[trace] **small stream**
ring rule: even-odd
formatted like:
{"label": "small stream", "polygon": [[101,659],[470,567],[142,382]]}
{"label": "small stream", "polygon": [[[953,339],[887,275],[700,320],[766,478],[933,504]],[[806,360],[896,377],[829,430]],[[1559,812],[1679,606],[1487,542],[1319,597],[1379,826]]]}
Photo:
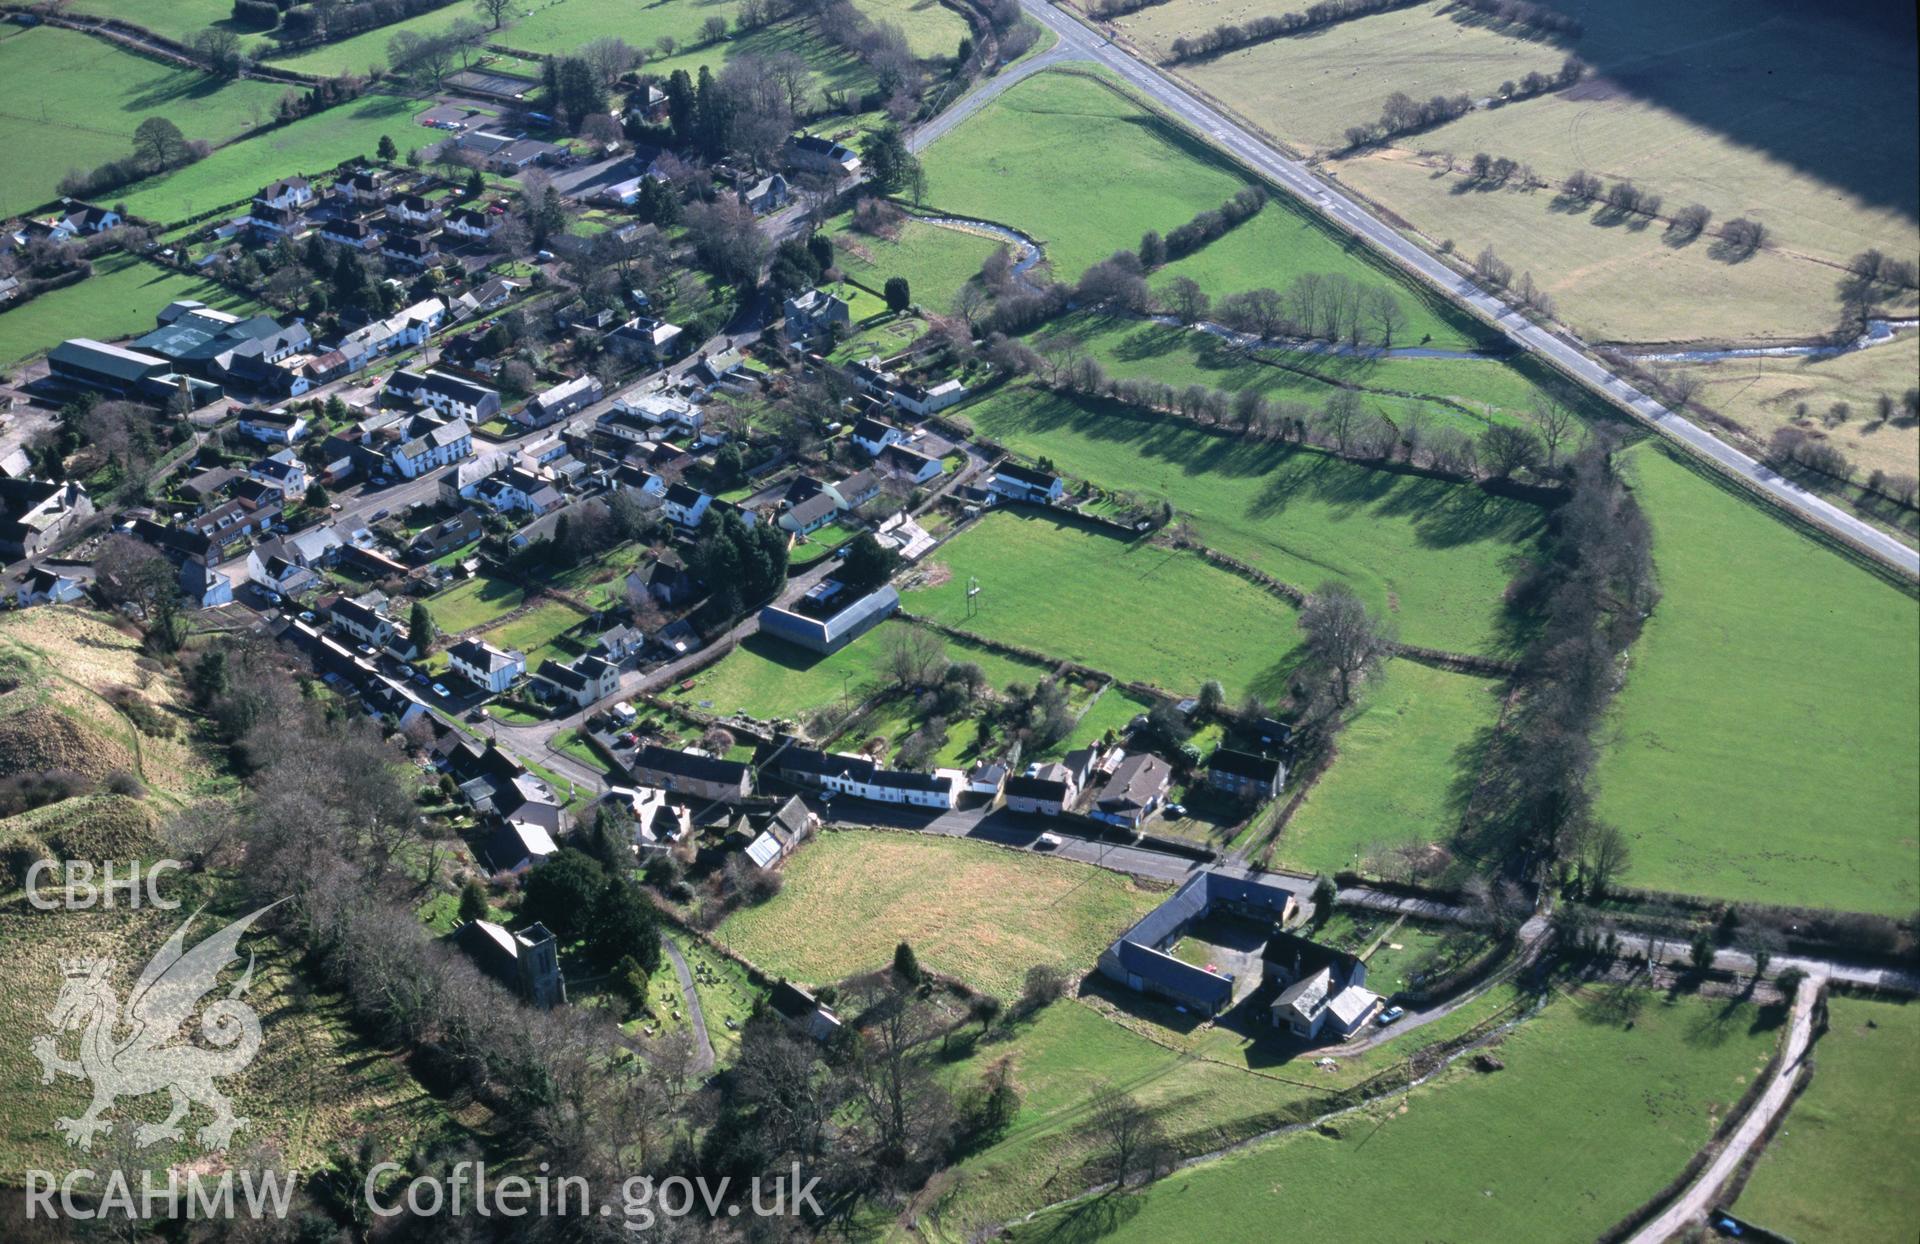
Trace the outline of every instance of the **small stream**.
{"label": "small stream", "polygon": [[1749,347],[1693,351],[1630,353],[1627,357],[1643,362],[1708,362],[1746,358],[1831,357],[1895,341],[1900,331],[1920,327],[1920,319],[1869,319],[1865,333],[1851,342],[1838,345],[1824,345]]}

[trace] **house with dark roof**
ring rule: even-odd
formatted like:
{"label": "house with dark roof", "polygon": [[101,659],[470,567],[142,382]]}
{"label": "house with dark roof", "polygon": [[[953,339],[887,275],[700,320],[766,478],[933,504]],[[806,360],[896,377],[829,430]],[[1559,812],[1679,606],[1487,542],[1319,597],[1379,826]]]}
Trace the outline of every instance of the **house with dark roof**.
{"label": "house with dark roof", "polygon": [[283,410],[264,410],[252,409],[239,412],[238,430],[243,434],[265,444],[290,446],[307,434],[308,418],[302,413]]}
{"label": "house with dark roof", "polygon": [[386,394],[421,402],[445,415],[479,423],[491,419],[500,412],[500,395],[495,389],[437,370],[431,370],[423,374],[407,370],[395,372],[388,383]]}
{"label": "house with dark roof", "polygon": [[95,509],[84,485],[78,482],[54,482],[25,477],[0,479],[0,550],[9,560],[35,556],[56,544],[72,530],[94,515]]}
{"label": "house with dark roof", "polygon": [[788,140],[783,150],[790,166],[801,171],[827,174],[837,176],[850,176],[858,172],[862,165],[861,157],[850,148],[826,138],[810,135],[796,135]]}
{"label": "house with dark roof", "polygon": [[1004,499],[1039,505],[1056,504],[1065,498],[1065,484],[1059,476],[1005,460],[995,467],[989,486],[993,493]]}
{"label": "house with dark roof", "polygon": [[668,518],[681,527],[690,529],[699,527],[714,499],[699,489],[683,483],[674,483],[667,488],[663,500],[663,510]]}
{"label": "house with dark roof", "polygon": [[1167,762],[1152,754],[1141,752],[1125,756],[1095,798],[1088,814],[1105,822],[1136,829],[1161,806],[1171,783],[1172,771]]}
{"label": "house with dark roof", "polygon": [[587,654],[570,663],[564,664],[551,658],[544,661],[534,676],[533,693],[544,700],[563,700],[579,708],[584,708],[615,693],[619,686],[619,670],[616,666],[593,654]]}
{"label": "house with dark roof", "polygon": [[846,299],[824,289],[815,288],[785,299],[783,306],[787,336],[797,341],[849,326],[851,321],[851,305]]}
{"label": "house with dark roof", "polygon": [[850,434],[850,438],[855,445],[871,457],[878,456],[887,446],[902,442],[905,435],[901,429],[880,419],[868,417],[858,420]]}
{"label": "house with dark roof", "polygon": [[837,500],[832,494],[822,490],[814,495],[789,507],[781,512],[777,521],[780,528],[797,535],[805,535],[831,524],[839,515]]}
{"label": "house with dark roof", "polygon": [[761,632],[815,652],[826,654],[837,651],[872,629],[898,610],[901,601],[897,592],[891,585],[884,585],[877,590],[850,603],[827,618],[815,618],[774,605],[764,606],[759,616]]}
{"label": "house with dark roof", "polygon": [[16,607],[23,608],[38,605],[70,603],[85,596],[83,586],[77,579],[54,567],[42,565],[30,568],[15,593]]}
{"label": "house with dark roof", "polygon": [[830,1039],[841,1030],[841,1022],[832,1010],[805,990],[782,979],[776,983],[769,996],[769,1004],[775,1013],[793,1030],[814,1040],[824,1042]]}
{"label": "house with dark roof", "polygon": [[1304,1039],[1315,1039],[1328,1029],[1343,1040],[1352,1037],[1381,1008],[1382,998],[1365,989],[1366,965],[1358,956],[1321,945],[1295,933],[1277,932],[1269,939],[1262,956],[1264,978],[1281,986],[1281,991],[1269,1008],[1270,1022]]}
{"label": "house with dark roof", "polygon": [[931,773],[886,769],[869,757],[826,752],[805,746],[793,737],[782,735],[770,746],[764,766],[794,785],[838,795],[842,794],[876,802],[952,810],[966,786],[966,775],[958,769],[939,769]]}
{"label": "house with dark roof", "polygon": [[453,516],[421,532],[410,544],[409,553],[415,559],[422,562],[433,561],[479,540],[484,533],[484,521],[475,509],[464,508]]}
{"label": "house with dark roof", "polygon": [[497,694],[506,691],[525,671],[525,655],[517,650],[503,650],[481,640],[469,638],[458,642],[447,649],[450,668],[476,686],[491,693]]}
{"label": "house with dark roof", "polygon": [[1208,761],[1207,780],[1209,786],[1237,799],[1264,800],[1277,796],[1283,788],[1286,776],[1286,766],[1281,760],[1220,746]]}
{"label": "house with dark roof", "polygon": [[516,421],[529,428],[543,427],[575,413],[600,400],[605,393],[601,382],[593,375],[584,375],[562,383],[534,396],[513,417]]}
{"label": "house with dark roof", "polygon": [[745,764],[648,744],[640,749],[627,767],[634,782],[655,787],[690,798],[710,801],[739,802],[750,796],[754,789],[754,770]]}

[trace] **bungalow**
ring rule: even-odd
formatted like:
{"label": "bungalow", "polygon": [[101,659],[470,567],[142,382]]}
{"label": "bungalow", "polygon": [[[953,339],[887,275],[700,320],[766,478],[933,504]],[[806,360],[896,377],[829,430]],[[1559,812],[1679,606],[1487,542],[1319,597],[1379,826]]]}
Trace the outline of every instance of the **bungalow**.
{"label": "bungalow", "polygon": [[831,616],[823,619],[806,616],[774,605],[765,606],[758,615],[762,632],[814,652],[825,654],[836,652],[881,623],[899,609],[900,597],[891,585],[884,585],[877,590],[850,603]]}
{"label": "bungalow", "polygon": [[705,800],[739,802],[753,793],[755,771],[745,764],[649,744],[642,747],[629,765],[630,776],[635,782],[657,787],[673,793]]}
{"label": "bungalow", "polygon": [[287,446],[296,443],[306,434],[310,423],[304,414],[282,410],[253,410],[241,411],[238,426],[240,433],[267,444]]}
{"label": "bungalow", "polygon": [[1207,781],[1209,786],[1235,798],[1250,800],[1264,800],[1276,797],[1284,787],[1286,768],[1283,761],[1220,746],[1208,761]]}
{"label": "bungalow", "polygon": [[601,382],[590,374],[567,381],[531,398],[513,417],[515,421],[529,428],[543,427],[575,413],[600,400],[605,393]]}
{"label": "bungalow", "polygon": [[945,467],[941,461],[922,454],[902,444],[894,444],[886,447],[876,459],[876,465],[890,474],[916,485],[927,483],[944,473]]}
{"label": "bungalow", "polygon": [[578,708],[584,708],[618,691],[620,677],[618,667],[589,653],[567,665],[550,658],[544,661],[534,676],[534,693],[544,700],[566,700]]}
{"label": "bungalow", "polygon": [[1065,485],[1059,476],[1003,460],[995,469],[989,485],[992,492],[1000,498],[1040,505],[1056,504],[1065,497]]}
{"label": "bungalow", "polygon": [[465,319],[505,305],[522,286],[519,282],[495,277],[455,297],[450,304],[450,313],[453,319]]}
{"label": "bungalow", "polygon": [[205,538],[219,548],[226,548],[247,537],[266,534],[281,515],[281,505],[272,502],[253,507],[240,500],[233,499],[213,507],[200,514],[180,520],[180,526]]}
{"label": "bungalow", "polygon": [[1089,814],[1104,822],[1136,829],[1161,806],[1171,783],[1172,771],[1166,762],[1149,753],[1135,753],[1125,757],[1096,796]]}
{"label": "bungalow", "polygon": [[42,222],[56,240],[64,241],[76,236],[97,234],[119,226],[123,219],[116,211],[71,199],[63,199],[61,213]]}
{"label": "bungalow", "polygon": [[410,545],[410,554],[419,561],[433,561],[479,540],[484,533],[484,523],[478,512],[467,507],[449,518],[417,535]]}
{"label": "bungalow", "polygon": [[525,655],[519,651],[503,650],[483,641],[466,638],[447,649],[450,668],[478,687],[495,694],[502,693],[525,673]]}
{"label": "bungalow", "polygon": [[679,526],[689,529],[698,528],[714,499],[709,495],[684,483],[675,483],[668,487],[663,500],[663,510],[667,517]]}
{"label": "bungalow", "polygon": [[[615,432],[622,439],[639,440],[661,435],[660,429],[679,430],[697,434],[703,425],[704,415],[700,409],[684,397],[661,390],[654,390],[615,400],[611,414],[629,416],[639,434]],[[604,426],[609,420],[603,416],[600,422]]]}
{"label": "bungalow", "polygon": [[833,494],[823,491],[783,511],[777,521],[780,528],[798,535],[809,534],[833,522],[840,512]]}
{"label": "bungalow", "polygon": [[809,135],[798,135],[789,139],[783,149],[790,166],[803,171],[839,176],[852,176],[863,166],[860,157],[851,149],[828,139]]}
{"label": "bungalow", "polygon": [[892,400],[895,405],[914,414],[924,417],[948,408],[965,399],[969,390],[957,379],[948,379],[930,387],[913,384],[903,385],[893,391]]}
{"label": "bungalow", "polygon": [[786,299],[783,307],[788,338],[802,340],[830,331],[836,326],[844,328],[851,324],[851,307],[849,301],[823,289],[816,288]]}
{"label": "bungalow", "polygon": [[879,419],[863,418],[855,426],[850,435],[851,442],[871,457],[877,457],[886,447],[903,442],[905,435],[900,428]]}
{"label": "bungalow", "polygon": [[842,510],[851,511],[871,500],[880,493],[880,474],[870,468],[865,468],[839,481],[827,484],[826,488],[834,497]]}
{"label": "bungalow", "polygon": [[24,578],[15,594],[16,605],[21,608],[37,605],[70,603],[83,597],[84,591],[80,582],[62,571],[42,565],[33,567]]}

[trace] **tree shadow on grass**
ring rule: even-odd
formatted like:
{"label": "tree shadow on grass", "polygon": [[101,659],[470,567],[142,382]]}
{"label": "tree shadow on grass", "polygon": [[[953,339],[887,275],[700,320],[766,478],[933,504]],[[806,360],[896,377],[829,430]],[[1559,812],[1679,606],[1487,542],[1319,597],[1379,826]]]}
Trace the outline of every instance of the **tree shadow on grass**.
{"label": "tree shadow on grass", "polygon": [[168,106],[213,97],[226,85],[226,80],[191,71],[182,70],[155,81],[139,94],[130,96],[122,106],[122,111],[136,113],[155,111]]}
{"label": "tree shadow on grass", "polygon": [[1055,1244],[1092,1244],[1113,1234],[1140,1212],[1141,1202],[1137,1197],[1123,1193],[1109,1193],[1091,1198],[1034,1224],[1034,1229],[1028,1238]]}

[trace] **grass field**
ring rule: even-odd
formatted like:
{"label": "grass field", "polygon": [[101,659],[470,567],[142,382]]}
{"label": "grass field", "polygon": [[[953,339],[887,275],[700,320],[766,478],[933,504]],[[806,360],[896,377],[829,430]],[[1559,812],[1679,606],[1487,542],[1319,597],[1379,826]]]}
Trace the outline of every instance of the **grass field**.
{"label": "grass field", "polygon": [[578,645],[557,645],[560,636],[583,621],[583,616],[570,605],[549,598],[512,621],[484,632],[484,639],[498,647],[522,651],[526,656],[526,668],[531,675],[545,660],[554,659],[565,662],[582,652]]}
{"label": "grass field", "polygon": [[1175,277],[1185,276],[1199,283],[1214,299],[1262,286],[1283,289],[1303,274],[1341,273],[1395,289],[1407,321],[1395,339],[1395,345],[1430,344],[1440,348],[1472,348],[1488,337],[1474,321],[1410,290],[1375,267],[1366,248],[1355,239],[1342,239],[1293,204],[1290,198],[1276,195],[1256,216],[1190,255],[1166,264],[1149,281],[1157,292]]}
{"label": "grass field", "polygon": [[1861,1243],[1911,1241],[1920,1233],[1920,1127],[1912,1108],[1911,1089],[1920,1077],[1920,1007],[1910,1002],[1884,1002],[1834,996],[1829,1001],[1830,1028],[1815,1044],[1813,1081],[1792,1106],[1780,1131],[1768,1144],[1733,1209],[1743,1218],[1797,1240],[1842,1239]]}
{"label": "grass field", "polygon": [[[1871,246],[1910,257],[1920,246],[1914,152],[1920,149],[1913,16],[1903,10],[1816,11],[1784,5],[1756,14],[1731,0],[1675,8],[1642,1],[1578,9],[1586,34],[1570,44],[1522,36],[1440,3],[1366,17],[1179,67],[1179,72],[1281,140],[1320,153],[1341,145],[1346,127],[1375,119],[1388,92],[1485,96],[1531,70],[1550,71],[1571,51],[1591,66],[1588,79],[1572,90],[1474,113],[1331,168],[1436,242],[1450,237],[1468,255],[1490,241],[1517,270],[1531,270],[1573,325],[1589,338],[1631,340],[1800,335],[1829,326],[1834,312],[1832,262]],[[1672,249],[1652,230],[1594,226],[1589,213],[1565,214],[1550,207],[1551,193],[1483,192],[1435,172],[1445,154],[1462,164],[1477,151],[1522,161],[1555,186],[1575,168],[1636,181],[1673,207],[1702,202],[1721,220],[1748,214],[1769,224],[1783,250],[1733,267],[1706,256],[1711,240]],[[1268,11],[1244,0],[1173,0],[1122,19],[1121,31],[1158,59],[1178,36]]]}
{"label": "grass field", "polygon": [[[1192,555],[1122,538],[1067,518],[996,510],[944,546],[935,557],[950,576],[940,584],[907,592],[904,608],[949,625],[1072,660],[1128,681],[1145,681],[1168,690],[1194,692],[1209,679],[1220,679],[1232,700],[1254,691],[1269,698],[1283,689],[1290,656],[1300,641],[1292,608],[1261,589]],[[977,576],[982,589],[975,616],[968,618],[965,595],[969,578]]]}
{"label": "grass field", "polygon": [[[683,693],[676,688],[667,693],[674,699],[722,713],[742,712],[763,720],[794,718],[847,696],[855,705],[879,691],[883,678],[882,665],[891,637],[913,628],[907,623],[892,619],[834,654],[822,656],[762,634],[750,637],[719,662],[691,677],[695,687]],[[949,660],[971,661],[981,665],[991,685],[999,689],[1017,681],[1031,684],[1046,674],[1045,669],[950,639],[944,641]]]}
{"label": "grass field", "polygon": [[[1920,475],[1920,438],[1910,423],[1878,421],[1874,404],[1883,393],[1898,400],[1920,375],[1920,333],[1905,332],[1894,342],[1827,358],[1747,358],[1683,365],[1676,370],[1700,377],[1704,383],[1698,401],[1742,425],[1762,445],[1774,431],[1797,420],[1796,407],[1803,402],[1809,410],[1804,426],[1823,435],[1859,467],[1861,478],[1876,468],[1894,475]],[[1852,415],[1847,422],[1828,427],[1825,418],[1836,401],[1849,403]]]}
{"label": "grass field", "polygon": [[718,932],[728,945],[770,973],[820,985],[888,965],[900,940],[911,943],[922,966],[953,975],[1009,1000],[1018,995],[1027,968],[1049,962],[1076,976],[1090,969],[1100,949],[1165,895],[1141,887],[1129,878],[1071,863],[956,839],[901,833],[842,831],[824,833],[785,865],[785,884],[777,898],[730,915]]}
{"label": "grass field", "polygon": [[524,593],[519,587],[504,580],[482,575],[451,587],[430,598],[428,604],[438,630],[444,635],[454,635],[485,625],[523,604]]}
{"label": "grass field", "polygon": [[1109,687],[1082,713],[1072,733],[1042,754],[1042,758],[1057,758],[1069,752],[1101,742],[1110,732],[1118,736],[1135,717],[1151,712],[1152,704],[1120,688]]}
{"label": "grass field", "polygon": [[1329,579],[1344,579],[1393,622],[1406,642],[1460,651],[1484,651],[1501,647],[1501,595],[1511,575],[1510,561],[1533,546],[1541,515],[1532,505],[1500,499],[1474,488],[1367,468],[1315,452],[1224,436],[1102,402],[1082,401],[1013,385],[962,411],[979,431],[1023,454],[1050,456],[1065,473],[1152,498],[1166,498],[1193,523],[1202,541],[1309,592]]}
{"label": "grass field", "polygon": [[1038,1218],[1011,1231],[1017,1240],[1133,1240],[1171,1242],[1271,1238],[1274,1221],[1324,1239],[1588,1240],[1664,1185],[1702,1143],[1772,1051],[1778,1015],[1760,1016],[1751,1006],[1682,996],[1672,999],[1624,988],[1555,1003],[1505,1037],[1497,1052],[1506,1069],[1482,1074],[1463,1061],[1414,1093],[1341,1116],[1326,1127],[1262,1144],[1174,1174],[1134,1196],[1097,1198]]}
{"label": "grass field", "polygon": [[114,197],[137,216],[164,222],[181,220],[204,211],[244,199],[275,178],[296,174],[319,175],[350,159],[372,156],[382,136],[391,136],[401,152],[433,143],[435,134],[413,123],[413,116],[427,106],[424,102],[385,95],[370,95],[217,151],[199,163],[160,177],[151,178]]}
{"label": "grass field", "polygon": [[56,198],[58,181],[70,170],[87,169],[131,154],[133,131],[149,116],[163,116],[177,125],[188,139],[220,143],[268,120],[284,87],[253,81],[221,82],[206,75],[151,61],[75,31],[43,26],[0,40],[0,78],[9,89],[0,106],[0,147],[6,154],[6,176],[0,179],[0,217],[25,210]]}
{"label": "grass field", "polygon": [[221,0],[71,0],[67,7],[78,13],[117,18],[140,26],[184,43],[202,30],[215,26],[239,30],[231,25],[232,7]]}
{"label": "grass field", "polygon": [[260,309],[216,283],[187,276],[144,263],[118,251],[94,262],[94,274],[80,283],[44,294],[0,315],[0,367],[9,367],[77,335],[108,341],[142,333],[155,327],[155,315],[171,301],[188,297],[237,314]]}
{"label": "grass field", "polygon": [[939,209],[1011,225],[1042,241],[1056,276],[1069,281],[1119,247],[1135,247],[1144,229],[1169,230],[1228,198],[1248,181],[1239,171],[1126,98],[1087,78],[1044,72],[1015,85],[931,146],[922,158],[928,177],[928,203]]}
{"label": "grass field", "polygon": [[1329,873],[1356,866],[1370,855],[1410,843],[1445,843],[1459,823],[1463,784],[1472,780],[1478,737],[1498,716],[1497,683],[1399,660],[1389,663],[1383,680],[1364,692],[1364,707],[1338,735],[1336,759],[1292,816],[1277,842],[1274,859],[1286,866]]}
{"label": "grass field", "polygon": [[1649,445],[1631,456],[1637,491],[1652,521],[1663,598],[1630,655],[1630,668],[1605,735],[1598,812],[1632,837],[1629,884],[1717,897],[1907,915],[1920,899],[1920,793],[1912,778],[1920,743],[1920,610],[1913,597],[1856,568],[1750,503],[1721,490]]}
{"label": "grass field", "polygon": [[951,310],[956,295],[1001,243],[982,235],[912,220],[904,222],[895,238],[885,239],[847,230],[844,217],[828,225],[835,245],[836,263],[849,277],[875,289],[883,289],[887,279],[896,275],[907,279],[914,302],[942,315]]}

